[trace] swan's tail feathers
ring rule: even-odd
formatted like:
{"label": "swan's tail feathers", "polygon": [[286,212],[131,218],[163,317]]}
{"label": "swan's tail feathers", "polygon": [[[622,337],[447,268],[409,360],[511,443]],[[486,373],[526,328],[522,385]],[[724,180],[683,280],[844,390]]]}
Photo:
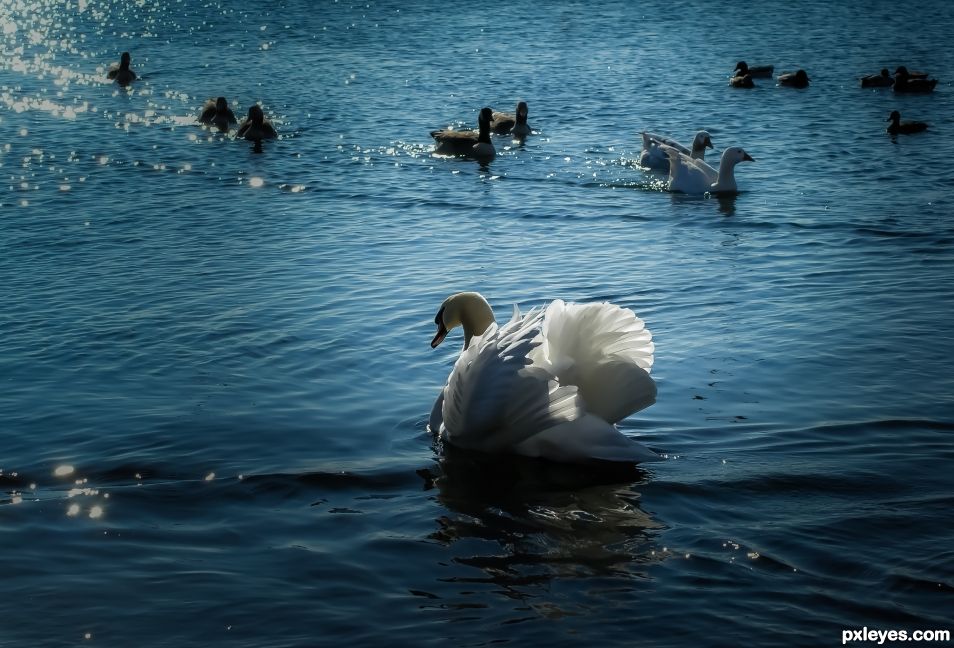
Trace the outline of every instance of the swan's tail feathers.
{"label": "swan's tail feathers", "polygon": [[656,384],[647,371],[629,361],[610,360],[599,364],[582,373],[579,387],[586,411],[596,415],[608,422],[615,423],[655,403],[657,392]]}
{"label": "swan's tail feathers", "polygon": [[657,454],[648,448],[624,435],[614,426],[595,416],[587,414],[581,417],[547,429],[527,439],[514,448],[518,454],[534,457],[545,457],[556,461],[577,462],[591,460],[636,463],[662,460]]}
{"label": "swan's tail feathers", "polygon": [[557,368],[560,384],[571,384],[579,387],[585,410],[613,423],[656,402],[656,385],[649,375],[654,359],[654,346],[651,333],[633,311],[609,303],[567,304],[558,300],[550,305],[544,325],[544,336],[547,342],[550,361]]}

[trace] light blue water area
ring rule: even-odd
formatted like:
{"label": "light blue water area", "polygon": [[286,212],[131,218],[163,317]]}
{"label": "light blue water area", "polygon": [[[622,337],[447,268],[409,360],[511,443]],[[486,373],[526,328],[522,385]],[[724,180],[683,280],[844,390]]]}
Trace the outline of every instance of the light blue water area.
{"label": "light blue water area", "polygon": [[[923,4],[917,20],[893,3],[559,2],[549,5],[456,3],[6,1],[0,2],[0,559],[6,594],[0,603],[0,645],[201,645],[448,644],[833,645],[847,628],[951,629],[954,390],[952,103],[954,8],[944,1]],[[668,458],[644,467],[573,466],[471,455],[440,446],[426,429],[427,417],[460,349],[459,333],[431,351],[435,312],[446,295],[478,289],[504,320],[515,302],[525,309],[551,300],[610,301],[638,312],[654,335],[657,402],[619,426]],[[724,198],[671,195],[662,177],[639,167],[640,131],[662,132],[687,143],[700,128],[712,134],[711,161],[735,144],[756,159],[737,168],[739,196]],[[510,110],[525,99],[534,133],[522,146],[496,136],[497,157],[490,165],[432,156],[431,129],[474,127],[480,107]],[[195,123],[203,102],[223,94],[240,116],[258,101],[281,134],[263,150]],[[930,96],[861,89],[857,77],[903,64],[941,79]],[[739,60],[808,71],[812,87],[797,91],[760,78],[754,90],[732,89],[726,81]],[[884,120],[893,109],[930,125],[925,133],[891,138]],[[125,91],[104,78],[124,50],[140,79]]]}

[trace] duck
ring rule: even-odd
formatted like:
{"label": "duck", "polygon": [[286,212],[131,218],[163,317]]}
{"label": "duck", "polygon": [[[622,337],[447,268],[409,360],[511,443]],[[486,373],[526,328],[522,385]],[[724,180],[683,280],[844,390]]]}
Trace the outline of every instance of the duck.
{"label": "duck", "polygon": [[636,463],[661,460],[660,455],[618,431],[616,423],[656,402],[657,388],[650,374],[654,350],[651,333],[633,311],[607,302],[575,304],[558,299],[522,314],[516,305],[510,321],[500,327],[487,300],[478,292],[459,292],[445,299],[434,318],[437,330],[430,346],[435,349],[456,326],[463,327],[464,346],[431,411],[429,429],[450,446],[488,453],[520,455],[567,463],[602,461]]}
{"label": "duck", "polygon": [[928,79],[926,74],[923,76],[915,76],[908,72],[905,66],[899,66],[895,73],[894,92],[919,93],[925,93],[933,91],[937,83],[937,79]]}
{"label": "duck", "polygon": [[669,159],[660,148],[661,144],[669,146],[694,159],[704,160],[706,148],[713,148],[711,137],[707,131],[701,131],[697,132],[689,148],[677,143],[673,139],[645,131],[642,134],[643,146],[639,161],[640,165],[654,170],[665,171],[669,169]]}
{"label": "duck", "polygon": [[928,128],[928,124],[920,121],[907,121],[901,122],[899,110],[892,111],[888,119],[892,123],[886,128],[887,132],[893,135],[900,134],[911,134],[924,131]]}
{"label": "duck", "polygon": [[528,107],[526,101],[519,101],[516,107],[515,113],[509,113],[492,111],[491,130],[496,134],[510,134],[516,139],[524,139],[532,132],[527,123]]}
{"label": "duck", "polygon": [[887,68],[882,68],[880,74],[860,77],[861,88],[876,87],[891,87],[894,83],[894,79],[890,74]]}
{"label": "duck", "polygon": [[112,64],[107,74],[107,78],[114,81],[123,87],[128,85],[137,79],[137,75],[130,68],[131,57],[128,51],[121,54],[121,59],[119,64]]}
{"label": "duck", "polygon": [[478,116],[478,131],[468,130],[460,131],[449,129],[431,131],[430,135],[436,141],[435,154],[460,156],[473,158],[487,163],[496,157],[495,149],[490,139],[490,127],[493,117],[493,111],[488,107],[483,107]]}
{"label": "duck", "polygon": [[200,122],[212,125],[217,127],[222,131],[227,131],[231,124],[236,124],[237,120],[233,112],[229,107],[226,97],[219,97],[216,99],[209,99],[204,105],[199,118]]}
{"label": "duck", "polygon": [[257,104],[253,104],[248,111],[247,117],[243,122],[236,133],[236,137],[243,137],[247,140],[253,141],[259,143],[263,140],[268,139],[275,139],[279,136],[271,123],[265,119],[264,113],[261,107]]}
{"label": "duck", "polygon": [[756,87],[751,74],[746,74],[742,75],[738,75],[730,78],[729,83],[730,86],[738,88],[745,88],[747,89]]}
{"label": "duck", "polygon": [[736,164],[745,161],[755,161],[742,147],[732,147],[724,149],[717,172],[711,166],[700,160],[694,160],[684,155],[677,150],[663,145],[663,149],[670,159],[670,166],[668,187],[669,191],[690,194],[719,193],[726,194],[738,192],[734,171]]}
{"label": "duck", "polygon": [[774,65],[756,66],[750,66],[744,61],[739,61],[736,65],[734,73],[734,76],[745,76],[747,73],[753,77],[771,78],[774,72]]}
{"label": "duck", "polygon": [[800,69],[795,72],[791,72],[780,74],[777,78],[778,85],[799,88],[805,88],[809,86],[810,80],[805,70]]}

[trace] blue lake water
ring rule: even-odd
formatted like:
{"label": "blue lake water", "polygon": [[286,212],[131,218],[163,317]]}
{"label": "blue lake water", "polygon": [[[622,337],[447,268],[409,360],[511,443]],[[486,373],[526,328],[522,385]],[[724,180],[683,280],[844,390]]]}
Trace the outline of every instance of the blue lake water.
{"label": "blue lake water", "polygon": [[[0,4],[0,491],[0,645],[299,646],[352,642],[357,645],[837,645],[848,628],[953,629],[954,294],[953,51],[954,4],[927,1],[916,23],[894,3],[555,2],[548,6],[459,2],[176,2],[4,0]],[[434,313],[447,294],[479,289],[504,319],[513,304],[608,300],[636,311],[654,334],[658,403],[624,421],[620,428],[669,458],[642,468],[575,467],[442,453],[426,428],[427,416],[461,346],[459,333],[431,351]],[[716,150],[741,145],[757,160],[737,167],[740,195],[726,200],[672,195],[636,163],[644,128],[688,142],[697,129],[709,130]],[[431,156],[430,129],[474,125],[481,106],[510,110],[525,99],[534,133],[522,147],[495,137],[499,157],[488,166]],[[202,103],[222,94],[240,114],[259,101],[282,136],[263,151],[195,124]],[[906,96],[858,87],[857,77],[902,64],[941,79],[933,95]],[[782,89],[766,78],[748,92],[726,86],[737,59],[787,70],[805,67],[813,81],[807,90]],[[104,80],[106,68],[126,49],[140,78],[127,92]],[[931,123],[928,132],[892,139],[883,130],[890,110]]]}

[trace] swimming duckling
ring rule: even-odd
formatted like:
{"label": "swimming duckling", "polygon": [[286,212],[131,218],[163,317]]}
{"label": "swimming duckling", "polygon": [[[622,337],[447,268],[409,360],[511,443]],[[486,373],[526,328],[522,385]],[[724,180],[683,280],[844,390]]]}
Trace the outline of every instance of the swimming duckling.
{"label": "swimming duckling", "polygon": [[916,93],[921,92],[925,93],[933,91],[937,83],[937,79],[927,79],[926,77],[914,76],[908,72],[905,66],[899,66],[895,73],[894,92],[901,92]]}
{"label": "swimming duckling", "polygon": [[121,56],[121,60],[119,64],[112,64],[107,74],[107,78],[115,81],[120,85],[124,86],[129,85],[132,81],[136,80],[137,76],[130,68],[130,56],[129,52],[123,52]]}
{"label": "swimming duckling", "polygon": [[746,73],[744,75],[732,77],[729,81],[730,86],[738,88],[754,88],[755,86],[751,74]]}
{"label": "swimming duckling", "polygon": [[248,111],[248,115],[239,128],[236,134],[237,137],[243,137],[247,140],[254,141],[258,143],[265,139],[275,139],[279,136],[270,122],[266,120],[262,109],[258,104],[253,104]]}
{"label": "swimming duckling", "polygon": [[237,120],[232,110],[228,107],[228,103],[226,97],[219,97],[216,99],[209,99],[205,104],[199,118],[200,122],[218,127],[222,131],[228,131],[230,124],[236,124]]}
{"label": "swimming duckling", "polygon": [[896,110],[890,114],[888,121],[892,123],[886,128],[887,132],[893,135],[899,134],[911,134],[923,131],[929,127],[927,123],[916,121],[908,121],[900,122],[900,112]]}
{"label": "swimming duckling", "polygon": [[860,78],[861,87],[865,88],[872,87],[891,87],[894,83],[894,79],[890,74],[887,68],[883,68],[879,75],[868,75]]}
{"label": "swimming duckling", "polygon": [[774,65],[760,66],[748,66],[745,61],[739,61],[734,72],[734,76],[744,77],[746,74],[750,74],[752,77],[771,78],[774,71]]}
{"label": "swimming duckling", "polygon": [[528,107],[526,102],[521,101],[517,104],[515,113],[492,112],[491,130],[496,134],[510,134],[516,139],[522,139],[529,135],[531,130],[527,123]]}
{"label": "swimming duckling", "polygon": [[496,153],[490,138],[490,126],[493,119],[493,112],[488,106],[480,111],[478,118],[479,131],[469,130],[460,131],[449,129],[431,131],[430,135],[436,142],[434,153],[469,157],[482,161],[489,161],[495,158]]}
{"label": "swimming duckling", "polygon": [[778,84],[784,86],[800,88],[805,88],[809,86],[810,79],[804,69],[800,69],[795,72],[784,73],[778,76]]}

